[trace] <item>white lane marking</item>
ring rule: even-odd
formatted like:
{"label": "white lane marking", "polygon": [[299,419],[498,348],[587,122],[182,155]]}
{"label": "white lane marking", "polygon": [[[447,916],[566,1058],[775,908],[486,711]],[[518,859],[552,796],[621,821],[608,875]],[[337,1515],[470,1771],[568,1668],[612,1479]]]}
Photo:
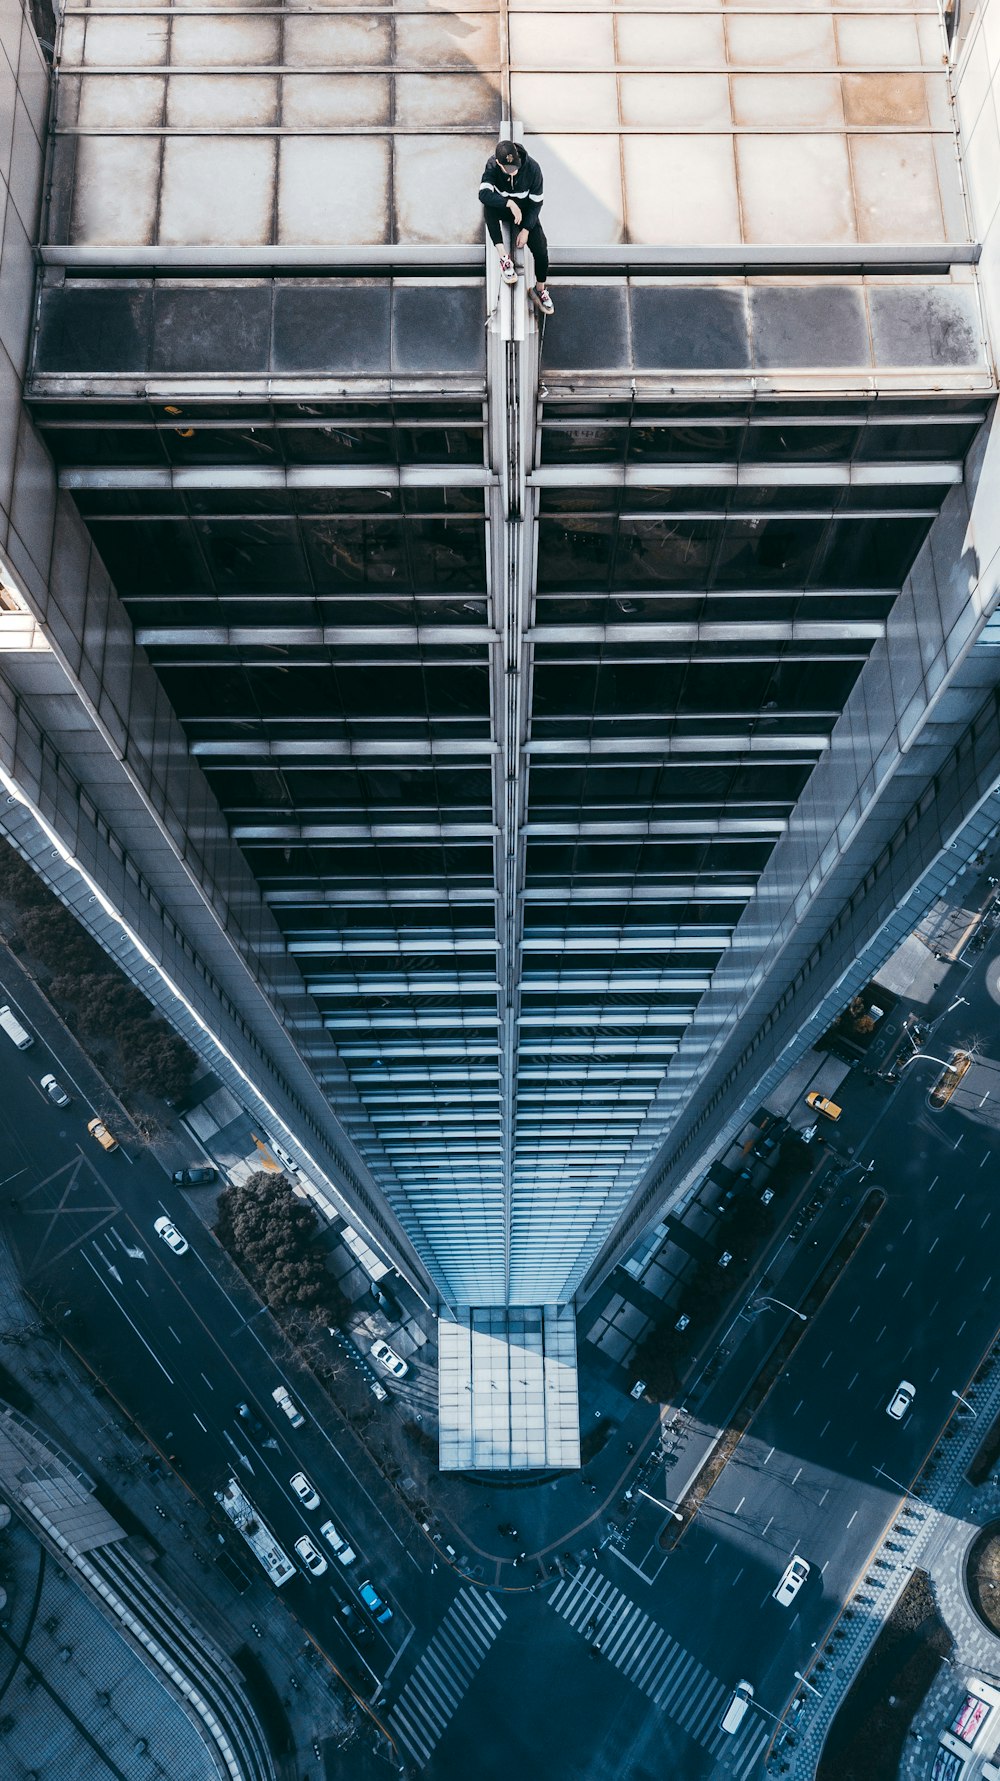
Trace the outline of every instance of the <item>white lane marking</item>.
{"label": "white lane marking", "polygon": [[205,1424],[201,1420],[197,1413],[192,1412],[193,1417],[204,1432],[208,1432]]}
{"label": "white lane marking", "polygon": [[849,1320],[849,1323],[853,1323],[854,1320],[859,1313],[861,1308],[859,1303],[856,1307]]}
{"label": "white lane marking", "polygon": [[934,1371],[930,1377],[930,1383],[933,1383],[940,1371],[940,1367],[936,1367]]}
{"label": "white lane marking", "polygon": [[887,1326],[883,1325],[881,1329],[875,1339],[876,1342],[881,1340],[882,1336],[886,1333]]}
{"label": "white lane marking", "polygon": [[986,1225],[990,1220],[992,1216],[992,1212],[987,1212],[980,1225],[980,1229],[984,1229]]}
{"label": "white lane marking", "polygon": [[147,1299],[149,1299],[150,1295],[140,1281],[136,1280],[134,1283]]}
{"label": "white lane marking", "polygon": [[905,1235],[910,1228],[913,1222],[911,1217],[903,1228],[902,1234]]}
{"label": "white lane marking", "polygon": [[937,1309],[939,1305],[940,1301],[936,1300],[930,1310],[926,1315],[928,1317],[932,1316]]}
{"label": "white lane marking", "polygon": [[738,1515],[746,1499],[745,1494],[741,1498],[733,1513]]}
{"label": "white lane marking", "polygon": [[774,1519],[773,1515],[769,1517],[769,1518],[762,1532],[762,1537],[766,1535]]}
{"label": "white lane marking", "polygon": [[791,1482],[793,1489],[797,1482],[803,1468],[800,1466],[796,1472]]}
{"label": "white lane marking", "polygon": [[911,1289],[913,1284],[911,1279],[907,1284],[900,1298],[905,1298]]}
{"label": "white lane marking", "polygon": [[732,1587],[735,1587],[744,1573],[745,1567],[741,1566],[740,1570],[737,1572],[732,1581]]}
{"label": "white lane marking", "polygon": [[930,1255],[939,1242],[939,1237],[935,1237],[928,1250],[928,1255]]}
{"label": "white lane marking", "polygon": [[822,1506],[825,1502],[827,1496],[828,1496],[830,1487],[827,1487],[824,1491],[819,1501],[819,1506]]}
{"label": "white lane marking", "polygon": [[963,1320],[956,1332],[956,1336],[960,1335],[966,1326],[967,1320]]}
{"label": "white lane marking", "polygon": [[882,1272],[884,1271],[887,1264],[883,1262],[877,1271],[875,1278],[876,1280],[880,1277]]}
{"label": "white lane marking", "polygon": [[993,1277],[994,1276],[990,1275],[985,1282],[982,1289],[984,1292],[988,1290],[991,1284]]}
{"label": "white lane marking", "polygon": [[716,1541],[706,1556],[704,1563],[707,1565],[717,1549],[719,1543]]}
{"label": "white lane marking", "polygon": [[82,1259],[91,1270],[95,1277],[111,1298],[152,1358],[172,1386],[175,1382],[154,1351],[114,1294],[103,1279],[87,1256],[83,1254]]}
{"label": "white lane marking", "polygon": [[856,1509],[852,1514],[847,1524],[847,1529],[849,1529],[852,1525],[857,1516],[858,1512]]}
{"label": "white lane marking", "polygon": [[200,1375],[209,1388],[214,1391],[215,1387],[205,1374],[202,1372]]}
{"label": "white lane marking", "polygon": [[767,1455],[763,1463],[765,1466],[769,1461],[773,1454],[776,1449],[772,1446]]}
{"label": "white lane marking", "polygon": [[849,1390],[851,1390],[857,1381],[859,1374],[858,1372],[855,1372],[847,1388]]}
{"label": "white lane marking", "polygon": [[[955,1210],[958,1210],[966,1196],[964,1190],[955,1203]],[[989,1159],[987,1157],[984,1161]]]}
{"label": "white lane marking", "polygon": [[171,1335],[178,1344],[178,1345],[182,1345],[181,1339],[171,1326],[167,1325],[166,1327]]}
{"label": "white lane marking", "polygon": [[831,1424],[829,1418],[820,1432],[820,1438],[822,1438],[825,1434]]}
{"label": "white lane marking", "polygon": [[797,1415],[799,1411],[802,1407],[804,1403],[804,1398],[800,1399],[792,1415]]}
{"label": "white lane marking", "polygon": [[932,1190],[939,1180],[939,1176],[935,1176],[931,1183],[929,1185],[928,1192]]}
{"label": "white lane marking", "polygon": [[829,1361],[832,1357],[833,1351],[831,1350],[828,1354],[821,1366],[821,1370],[825,1369]]}

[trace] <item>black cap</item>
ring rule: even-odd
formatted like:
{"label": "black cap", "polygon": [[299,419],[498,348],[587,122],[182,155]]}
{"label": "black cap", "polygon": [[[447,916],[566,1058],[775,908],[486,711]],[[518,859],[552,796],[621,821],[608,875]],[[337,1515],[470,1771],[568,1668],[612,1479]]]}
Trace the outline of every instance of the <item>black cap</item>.
{"label": "black cap", "polygon": [[521,163],[521,153],[517,144],[512,141],[505,140],[498,143],[495,152],[495,159],[499,165],[509,168],[518,168]]}

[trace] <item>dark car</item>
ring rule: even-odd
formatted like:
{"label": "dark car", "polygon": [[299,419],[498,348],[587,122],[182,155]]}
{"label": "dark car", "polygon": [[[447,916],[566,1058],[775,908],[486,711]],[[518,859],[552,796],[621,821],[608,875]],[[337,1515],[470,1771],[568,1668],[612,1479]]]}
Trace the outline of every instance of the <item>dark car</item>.
{"label": "dark car", "polygon": [[196,1187],[210,1184],[217,1180],[219,1171],[214,1165],[193,1165],[189,1167],[174,1171],[172,1178],[174,1184],[184,1187]]}
{"label": "dark car", "polygon": [[244,1401],[236,1405],[237,1413],[241,1421],[258,1437],[265,1436],[267,1432],[264,1425]]}

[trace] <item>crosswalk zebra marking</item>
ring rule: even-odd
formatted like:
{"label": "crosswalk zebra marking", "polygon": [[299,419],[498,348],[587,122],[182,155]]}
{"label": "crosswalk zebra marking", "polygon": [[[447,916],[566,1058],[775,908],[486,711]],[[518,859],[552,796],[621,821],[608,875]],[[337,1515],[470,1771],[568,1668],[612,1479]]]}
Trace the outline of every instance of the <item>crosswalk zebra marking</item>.
{"label": "crosswalk zebra marking", "polygon": [[506,1620],[506,1614],[493,1598],[463,1588],[450,1606],[386,1718],[391,1732],[408,1757],[422,1766],[427,1763]]}
{"label": "crosswalk zebra marking", "polygon": [[571,1578],[563,1578],[549,1597],[550,1604],[574,1630],[591,1639],[605,1657],[662,1712],[723,1763],[734,1781],[746,1781],[766,1747],[770,1730],[750,1714],[737,1734],[722,1733],[721,1720],[731,1689],[681,1645],[600,1571],[592,1567]]}

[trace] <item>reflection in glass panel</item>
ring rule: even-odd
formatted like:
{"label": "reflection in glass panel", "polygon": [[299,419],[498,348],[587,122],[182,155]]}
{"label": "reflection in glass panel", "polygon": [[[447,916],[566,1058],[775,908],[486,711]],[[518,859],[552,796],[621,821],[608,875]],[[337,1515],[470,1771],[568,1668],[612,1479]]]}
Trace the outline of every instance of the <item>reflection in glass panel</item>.
{"label": "reflection in glass panel", "polygon": [[237,427],[218,429],[186,424],[182,416],[176,427],[160,428],[159,435],[164,450],[170,462],[176,466],[191,464],[260,464],[273,465],[282,463],[280,442],[273,428],[250,429]]}
{"label": "reflection in glass panel", "polygon": [[302,552],[296,522],[289,520],[244,520],[216,521],[197,520],[194,524],[217,585],[222,588],[305,590],[309,588],[309,578]]}
{"label": "reflection in glass panel", "polygon": [[766,425],[752,424],[748,427],[742,455],[745,461],[849,461],[854,453],[858,437],[858,428],[854,426],[808,426],[778,422]]}
{"label": "reflection in glass panel", "polygon": [[107,569],[120,593],[181,592],[194,588],[209,589],[213,583],[189,522],[182,521],[146,521],[136,526],[110,522],[92,522],[90,530]]}
{"label": "reflection in glass panel", "polygon": [[706,462],[716,460],[734,460],[738,457],[744,431],[742,426],[690,426],[634,426],[629,433],[628,451],[629,461],[664,462]]}
{"label": "reflection in glass panel", "polygon": [[936,461],[962,461],[979,429],[976,425],[962,422],[918,425],[889,425],[873,422],[864,429],[858,455],[862,461],[886,460],[919,462]]}
{"label": "reflection in glass panel", "polygon": [[720,523],[711,521],[644,520],[621,522],[614,562],[613,585],[617,588],[638,588],[651,585],[702,587],[708,583],[711,566],[720,537]]}
{"label": "reflection in glass panel", "polygon": [[339,583],[363,585],[377,590],[409,585],[404,558],[401,523],[393,519],[340,519],[327,521],[304,520],[299,523],[317,591],[334,591]]}
{"label": "reflection in glass panel", "polygon": [[813,577],[819,586],[865,586],[900,589],[931,523],[926,518],[898,519],[858,519],[833,521],[825,553]]}
{"label": "reflection in glass panel", "polygon": [[542,430],[542,465],[573,463],[585,464],[598,463],[619,463],[623,461],[627,434],[626,429],[603,426],[571,427],[548,424]]}
{"label": "reflection in glass panel", "polygon": [[321,427],[281,429],[279,436],[287,462],[294,464],[395,463],[395,436],[392,427],[362,427],[330,424]]}
{"label": "reflection in glass panel", "polygon": [[539,523],[538,570],[538,589],[607,587],[614,521],[610,516],[579,515],[561,521],[541,519]]}
{"label": "reflection in glass panel", "polygon": [[715,586],[752,586],[756,582],[766,585],[789,586],[808,581],[815,553],[829,522],[825,519],[799,520],[760,518],[728,521],[715,577]]}
{"label": "reflection in glass panel", "polygon": [[456,587],[473,591],[485,588],[485,522],[460,519],[412,518],[406,521],[405,532],[414,586],[430,589]]}

